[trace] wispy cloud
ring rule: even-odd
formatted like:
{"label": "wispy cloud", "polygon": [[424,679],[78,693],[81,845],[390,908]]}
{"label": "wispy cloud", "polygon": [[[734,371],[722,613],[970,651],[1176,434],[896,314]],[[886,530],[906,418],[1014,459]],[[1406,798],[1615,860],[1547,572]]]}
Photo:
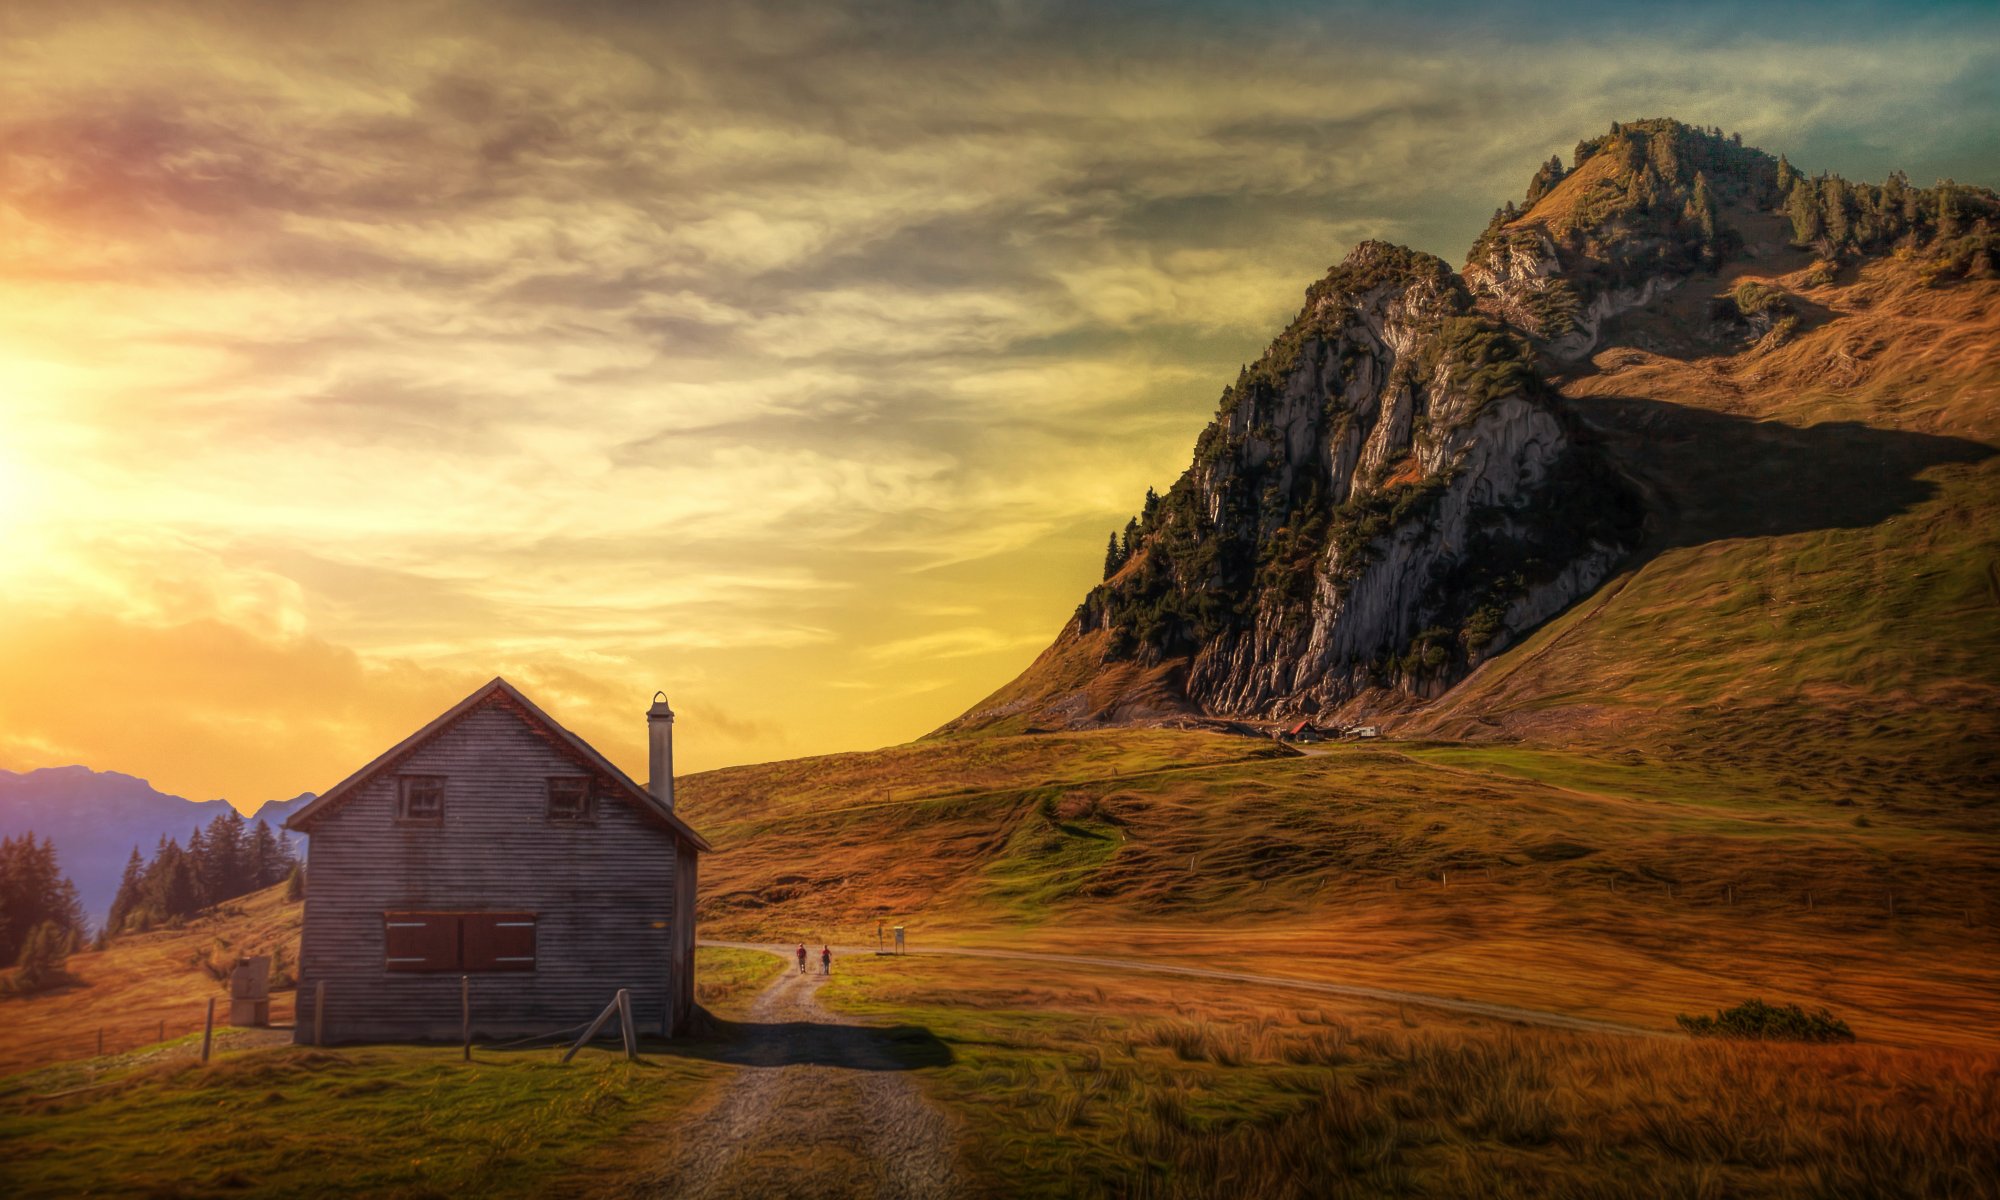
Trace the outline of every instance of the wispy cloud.
{"label": "wispy cloud", "polygon": [[[879,743],[930,729],[1001,681],[1059,626],[1098,571],[1103,533],[1176,475],[1220,388],[1296,307],[1305,285],[1361,237],[1393,237],[1453,258],[1538,162],[1616,119],[1665,112],[1734,128],[1810,167],[1980,178],[2000,157],[1990,80],[2000,69],[1992,11],[1847,8],[1832,22],[1708,6],[1668,19],[1583,6],[1434,6],[1395,13],[1316,6],[675,5],[672,12],[610,3],[26,3],[0,14],[0,413],[1,661],[0,766],[78,755],[185,792],[259,798],[319,785],[495,671],[537,686],[628,766],[643,755],[637,713],[656,686],[675,694],[691,766]],[[185,697],[161,734],[127,727],[93,690],[117,686]]]}

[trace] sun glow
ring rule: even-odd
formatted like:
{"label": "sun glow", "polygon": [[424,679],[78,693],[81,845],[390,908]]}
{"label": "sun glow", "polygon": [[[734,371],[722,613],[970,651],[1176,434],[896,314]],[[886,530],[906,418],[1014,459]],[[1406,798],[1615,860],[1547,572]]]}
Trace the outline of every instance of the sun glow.
{"label": "sun glow", "polygon": [[13,543],[27,522],[30,500],[30,487],[25,468],[13,457],[5,446],[0,446],[0,544],[8,548],[3,552],[6,559],[13,559],[17,553]]}

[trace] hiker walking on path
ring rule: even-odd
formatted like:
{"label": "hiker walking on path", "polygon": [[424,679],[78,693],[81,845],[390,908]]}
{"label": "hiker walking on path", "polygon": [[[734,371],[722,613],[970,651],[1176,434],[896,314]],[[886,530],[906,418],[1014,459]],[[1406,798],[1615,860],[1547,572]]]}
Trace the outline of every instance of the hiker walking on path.
{"label": "hiker walking on path", "polygon": [[806,945],[802,943],[798,946],[796,954],[799,973],[803,974],[807,972],[808,952]]}
{"label": "hiker walking on path", "polygon": [[820,954],[822,971],[822,975],[830,975],[831,952],[829,946],[823,946],[822,950]]}

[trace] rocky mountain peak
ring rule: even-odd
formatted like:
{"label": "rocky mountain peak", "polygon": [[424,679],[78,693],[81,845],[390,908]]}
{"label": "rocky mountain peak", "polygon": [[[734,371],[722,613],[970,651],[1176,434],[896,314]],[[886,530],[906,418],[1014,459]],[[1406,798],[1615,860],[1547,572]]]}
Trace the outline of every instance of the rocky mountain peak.
{"label": "rocky mountain peak", "polygon": [[[1923,249],[1944,273],[1990,270],[2000,200],[1980,188],[1853,185],[1830,175],[1812,179],[1723,131],[1659,119],[1624,123],[1537,168],[1522,204],[1506,203],[1473,247],[1461,274],[1435,256],[1382,241],[1362,242],[1307,291],[1300,312],[1223,394],[1186,470],[1163,497],[1154,495],[1107,557],[1105,581],[1088,594],[1055,644],[1025,674],[946,729],[1085,724],[1188,712],[1259,719],[1377,712],[1434,696],[1602,583],[1640,540],[1645,513],[1637,496],[1545,375],[1601,346],[1620,317],[1738,257],[1869,254],[1890,246]],[[1730,302],[1758,309],[1773,334],[1783,298],[1739,286]]]}

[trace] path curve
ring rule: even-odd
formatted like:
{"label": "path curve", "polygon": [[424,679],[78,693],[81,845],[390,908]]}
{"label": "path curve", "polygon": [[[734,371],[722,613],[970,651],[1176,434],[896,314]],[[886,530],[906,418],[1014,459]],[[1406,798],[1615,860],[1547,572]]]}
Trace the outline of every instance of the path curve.
{"label": "path curve", "polygon": [[[1683,1035],[1666,1030],[1492,1002],[1457,998],[1411,991],[1215,969],[1139,959],[969,947],[929,947],[909,950],[909,954],[946,955],[1059,963],[1254,984],[1423,1007],[1580,1032],[1672,1039]],[[766,944],[704,940],[701,945],[779,953],[783,951]],[[841,954],[871,954],[875,951],[864,947],[838,947]]]}
{"label": "path curve", "polygon": [[667,1162],[641,1189],[647,1194],[675,1200],[731,1200],[770,1197],[828,1200],[851,1197],[929,1200],[963,1194],[952,1126],[880,1039],[854,1034],[867,1028],[821,1007],[815,995],[826,977],[796,972],[783,948],[759,945],[742,948],[767,951],[787,960],[787,968],[759,995],[742,1027],[744,1065],[726,1081],[713,1104],[678,1123],[678,1138]]}

